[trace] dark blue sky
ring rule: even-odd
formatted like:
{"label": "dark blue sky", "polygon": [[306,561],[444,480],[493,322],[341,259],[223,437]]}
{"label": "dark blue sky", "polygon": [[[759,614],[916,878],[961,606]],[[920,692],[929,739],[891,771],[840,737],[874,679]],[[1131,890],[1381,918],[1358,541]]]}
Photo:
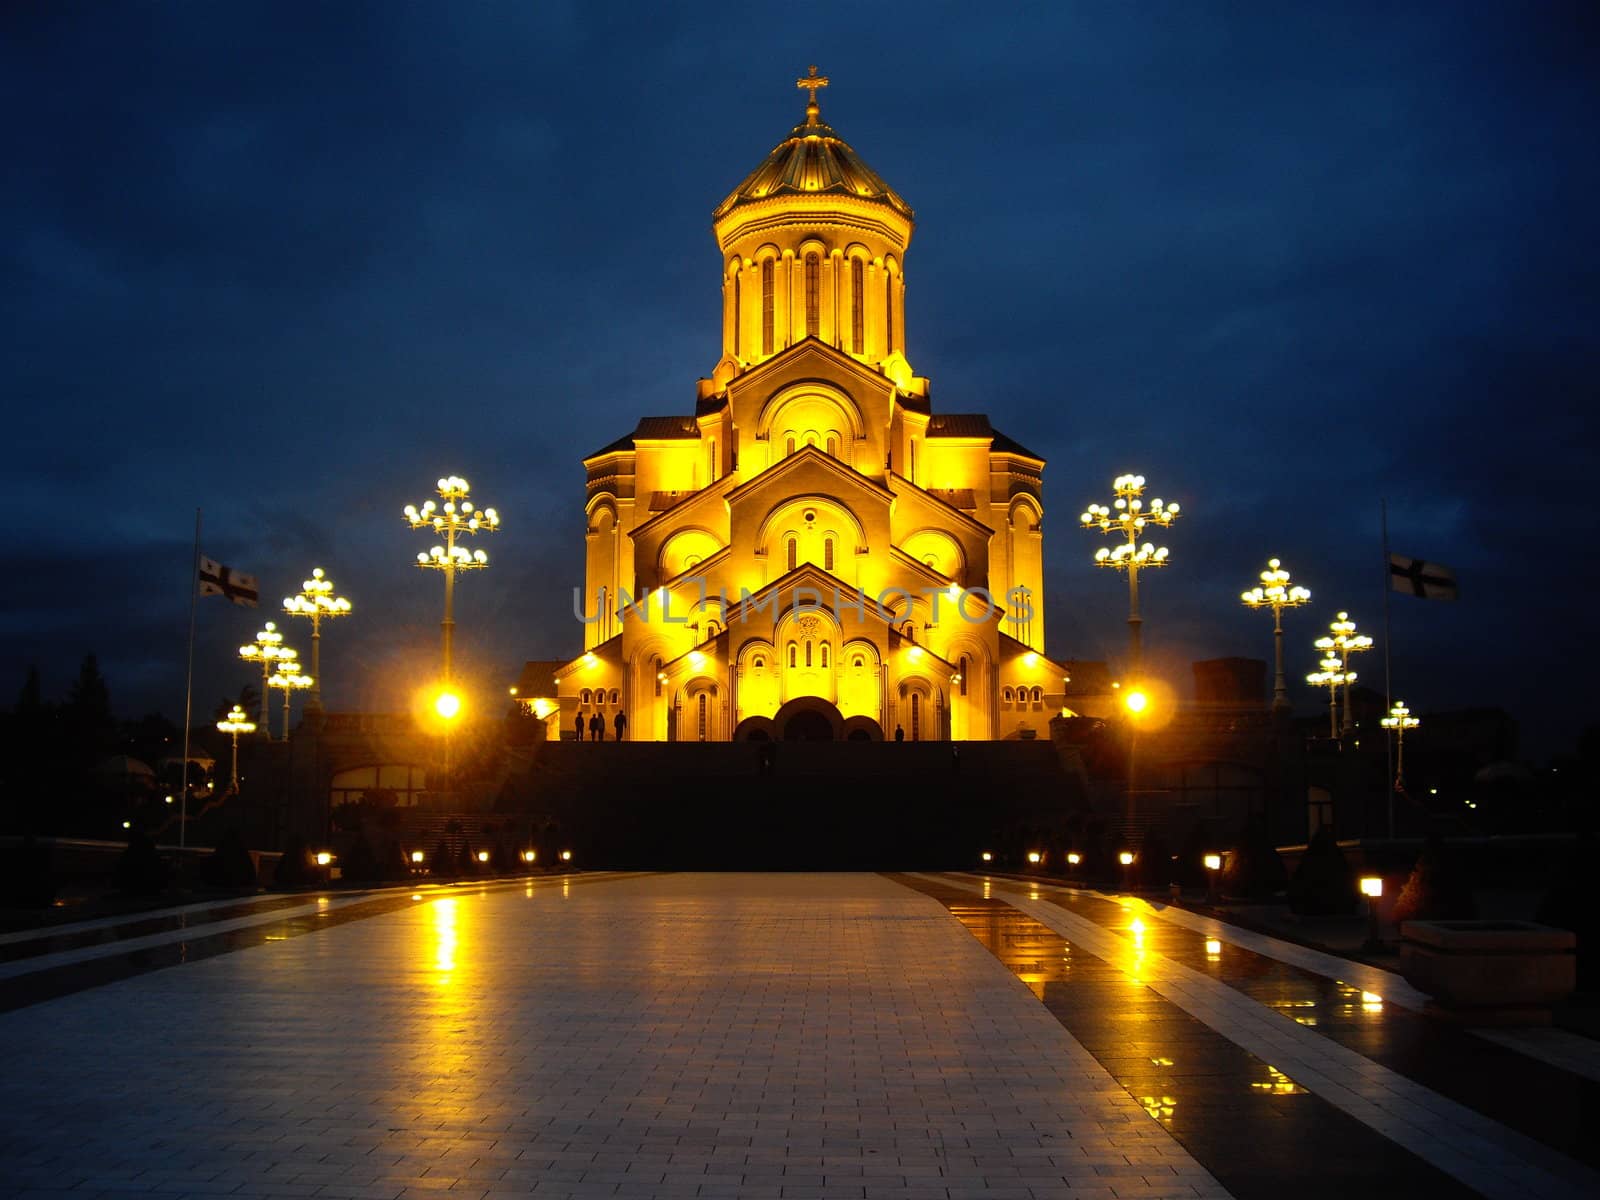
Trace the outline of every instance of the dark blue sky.
{"label": "dark blue sky", "polygon": [[[0,103],[6,182],[0,196],[0,379],[11,416],[11,576],[0,621],[0,687],[37,661],[59,695],[84,651],[98,651],[120,711],[180,711],[192,510],[205,507],[207,552],[259,575],[272,602],[322,563],[358,612],[328,633],[324,666],[332,705],[391,708],[436,656],[440,582],[407,566],[424,543],[399,518],[441,473],[463,473],[505,517],[489,569],[461,585],[461,651],[499,688],[525,658],[566,656],[582,645],[568,590],[581,578],[583,455],[652,413],[686,412],[719,353],[718,255],[708,229],[711,209],[803,114],[793,79],[814,61],[832,78],[823,115],[918,211],[907,264],[909,356],[943,411],[988,411],[1000,428],[1046,456],[1048,642],[1057,657],[1115,657],[1124,647],[1125,594],[1075,520],[1120,471],[1139,470],[1190,514],[1170,535],[1174,563],[1146,589],[1151,657],[1186,686],[1191,658],[1270,652],[1270,622],[1236,601],[1269,554],[1280,554],[1317,601],[1290,619],[1291,679],[1314,667],[1309,641],[1339,607],[1381,634],[1380,497],[1388,497],[1393,548],[1456,567],[1464,596],[1454,607],[1395,598],[1395,690],[1419,709],[1502,703],[1537,754],[1561,747],[1597,710],[1580,663],[1597,573],[1590,548],[1600,325],[1596,129],[1600,98],[1600,25],[1593,5],[1005,5],[18,4],[0,14]],[[195,691],[204,709],[251,678],[232,653],[271,614],[203,603]]]}

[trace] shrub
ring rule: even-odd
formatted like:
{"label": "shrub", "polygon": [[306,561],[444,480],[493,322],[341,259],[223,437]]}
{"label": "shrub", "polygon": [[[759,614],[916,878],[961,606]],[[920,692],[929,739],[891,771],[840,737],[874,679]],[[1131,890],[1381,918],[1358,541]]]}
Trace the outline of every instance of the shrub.
{"label": "shrub", "polygon": [[1288,894],[1291,910],[1298,914],[1312,916],[1327,916],[1348,914],[1354,909],[1357,896],[1353,872],[1329,828],[1323,827],[1313,837],[1289,884]]}
{"label": "shrub", "polygon": [[310,878],[310,867],[306,844],[304,838],[296,833],[287,837],[274,877],[274,888],[295,888],[305,886]]}
{"label": "shrub", "polygon": [[456,871],[459,876],[469,878],[478,874],[479,866],[469,840],[463,837],[457,857]]}
{"label": "shrub", "polygon": [[202,881],[212,886],[229,889],[254,888],[257,882],[256,867],[242,838],[235,828],[224,832],[211,856],[202,861],[199,873]]}
{"label": "shrub", "polygon": [[455,857],[450,853],[448,845],[445,839],[441,836],[428,860],[430,875],[441,878],[454,878],[457,873],[457,866]]}
{"label": "shrub", "polygon": [[1396,901],[1393,912],[1393,921],[1471,919],[1476,916],[1476,907],[1469,879],[1457,855],[1438,834],[1429,834],[1421,853]]}
{"label": "shrub", "polygon": [[0,902],[26,908],[48,908],[55,899],[56,887],[51,866],[51,848],[38,842],[30,833],[17,845],[0,851]]}
{"label": "shrub", "polygon": [[118,890],[130,895],[141,896],[155,896],[164,891],[173,877],[171,868],[160,856],[153,840],[143,830],[136,830],[131,835],[126,849],[120,857],[114,871],[114,883]]}
{"label": "shrub", "polygon": [[1600,849],[1592,832],[1586,832],[1580,835],[1565,867],[1541,903],[1536,915],[1538,922],[1573,931],[1578,938],[1577,953],[1578,988],[1586,992],[1600,987],[1600,899],[1589,877],[1594,870],[1595,856]]}
{"label": "shrub", "polygon": [[372,882],[379,878],[379,864],[365,835],[359,833],[349,841],[339,858],[340,878],[356,882]]}
{"label": "shrub", "polygon": [[1146,833],[1138,851],[1134,866],[1134,871],[1138,886],[1142,889],[1153,889],[1164,890],[1175,878],[1174,866],[1171,853],[1163,835],[1156,828],[1150,828]]}
{"label": "shrub", "polygon": [[1268,833],[1265,818],[1257,817],[1249,821],[1242,832],[1237,847],[1229,857],[1221,882],[1224,894],[1234,898],[1269,899],[1286,887],[1287,873]]}

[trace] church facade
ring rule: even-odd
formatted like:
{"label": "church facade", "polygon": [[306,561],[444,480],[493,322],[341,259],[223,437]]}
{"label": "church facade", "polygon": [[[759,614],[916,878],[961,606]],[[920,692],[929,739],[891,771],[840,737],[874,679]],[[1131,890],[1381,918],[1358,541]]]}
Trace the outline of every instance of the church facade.
{"label": "church facade", "polygon": [[867,739],[964,740],[1047,737],[1049,719],[1063,706],[1067,673],[1044,655],[1043,459],[975,413],[937,411],[906,355],[906,258],[914,227],[913,210],[820,117],[813,67],[805,118],[715,209],[712,226],[722,261],[721,358],[697,388],[692,412],[650,417],[585,458],[585,587],[574,606],[585,623],[584,654],[552,671],[554,689],[540,712],[568,738],[600,716],[611,738],[617,712],[625,713],[628,739],[679,741]]}

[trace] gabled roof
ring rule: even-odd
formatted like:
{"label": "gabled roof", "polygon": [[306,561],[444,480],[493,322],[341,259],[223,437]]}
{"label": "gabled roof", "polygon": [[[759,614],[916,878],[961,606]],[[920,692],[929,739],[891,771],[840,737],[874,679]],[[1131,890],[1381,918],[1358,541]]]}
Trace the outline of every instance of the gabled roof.
{"label": "gabled roof", "polygon": [[1012,454],[1034,460],[1042,464],[1046,461],[1044,457],[1028,449],[996,429],[992,445],[992,451]]}
{"label": "gabled roof", "polygon": [[649,416],[641,418],[634,430],[586,456],[584,462],[612,453],[633,449],[637,440],[698,440],[701,436],[698,424],[692,416]]}
{"label": "gabled roof", "polygon": [[951,514],[954,519],[964,523],[975,531],[987,536],[995,532],[992,528],[969,513],[958,508],[943,497],[920,487],[897,473],[892,473],[888,476],[896,496],[901,488],[910,494],[926,498],[938,508]]}
{"label": "gabled roof", "polygon": [[806,445],[728,493],[727,498],[730,503],[756,489],[770,486],[784,475],[807,463],[820,464],[830,471],[868,491],[877,493],[887,500],[892,500],[894,492],[860,472],[838,461],[814,445]]}
{"label": "gabled roof", "polygon": [[987,416],[983,414],[940,413],[931,415],[925,435],[931,437],[986,438],[995,434]]}
{"label": "gabled roof", "polygon": [[588,461],[609,454],[633,449],[634,445],[632,433],[623,436],[585,456],[583,461]]}
{"label": "gabled roof", "polygon": [[729,390],[743,390],[766,375],[782,370],[797,358],[813,355],[847,368],[875,385],[891,391],[895,390],[895,384],[886,375],[839,349],[830,345],[813,334],[808,336],[736,376],[729,382]]}

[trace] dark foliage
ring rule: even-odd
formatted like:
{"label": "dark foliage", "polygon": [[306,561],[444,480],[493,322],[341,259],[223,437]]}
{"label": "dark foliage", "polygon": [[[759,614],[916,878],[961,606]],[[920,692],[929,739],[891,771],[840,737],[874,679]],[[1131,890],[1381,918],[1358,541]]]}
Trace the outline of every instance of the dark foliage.
{"label": "dark foliage", "polygon": [[1134,871],[1138,886],[1143,889],[1154,889],[1165,890],[1176,877],[1172,856],[1166,840],[1158,830],[1153,827],[1147,831],[1136,856]]}
{"label": "dark foliage", "polygon": [[1578,988],[1589,993],[1600,988],[1600,894],[1593,885],[1594,866],[1600,846],[1594,834],[1587,831],[1580,835],[1566,865],[1541,903],[1535,919],[1541,923],[1573,931],[1578,939],[1577,952]]}
{"label": "dark foliage", "polygon": [[451,854],[445,838],[440,838],[428,860],[430,875],[441,878],[454,878],[457,873],[456,857]]}
{"label": "dark foliage", "polygon": [[292,888],[303,887],[310,881],[311,873],[306,841],[302,836],[294,833],[287,840],[274,877],[274,886],[280,888]]}
{"label": "dark foliage", "polygon": [[130,837],[128,845],[119,859],[114,872],[114,883],[118,890],[130,895],[146,897],[158,895],[165,890],[172,878],[172,870],[160,856],[153,840],[141,830],[135,830]]}
{"label": "dark foliage", "polygon": [[1358,901],[1354,875],[1331,830],[1324,826],[1312,839],[1289,883],[1288,894],[1291,910],[1298,914],[1309,916],[1325,916],[1344,915],[1353,911]]}
{"label": "dark foliage", "polygon": [[1264,818],[1256,817],[1249,821],[1242,832],[1236,849],[1230,857],[1221,882],[1223,893],[1230,897],[1245,899],[1269,899],[1283,890],[1287,884],[1287,873],[1270,836]]}
{"label": "dark foliage", "polygon": [[1422,852],[1395,903],[1392,918],[1397,922],[1411,920],[1457,920],[1474,918],[1477,914],[1470,878],[1458,854],[1436,833],[1427,838]]}
{"label": "dark foliage", "polygon": [[51,848],[28,835],[17,845],[0,850],[0,904],[25,908],[48,908],[55,898],[56,888],[52,872]]}
{"label": "dark foliage", "polygon": [[343,848],[338,859],[341,879],[353,882],[367,883],[379,880],[381,876],[379,861],[365,836],[358,833]]}
{"label": "dark foliage", "polygon": [[233,889],[254,888],[257,882],[256,868],[242,837],[236,829],[229,829],[221,837],[213,854],[202,862],[199,873],[203,882],[216,887]]}

